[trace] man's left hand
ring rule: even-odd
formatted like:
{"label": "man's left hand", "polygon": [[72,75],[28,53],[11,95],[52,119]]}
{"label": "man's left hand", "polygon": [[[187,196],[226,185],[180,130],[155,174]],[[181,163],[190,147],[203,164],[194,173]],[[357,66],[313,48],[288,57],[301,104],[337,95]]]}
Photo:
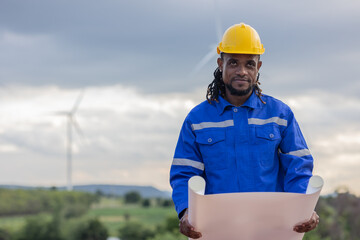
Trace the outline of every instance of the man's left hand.
{"label": "man's left hand", "polygon": [[293,229],[295,231],[301,233],[308,232],[316,228],[319,223],[319,217],[315,211],[314,211],[309,221],[305,222],[295,226]]}

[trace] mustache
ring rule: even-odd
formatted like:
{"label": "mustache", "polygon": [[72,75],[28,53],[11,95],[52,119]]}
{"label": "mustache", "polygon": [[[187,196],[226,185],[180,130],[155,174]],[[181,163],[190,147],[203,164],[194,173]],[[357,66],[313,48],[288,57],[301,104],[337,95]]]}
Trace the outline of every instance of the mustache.
{"label": "mustache", "polygon": [[230,82],[231,82],[239,80],[248,82],[249,84],[251,82],[250,79],[244,78],[245,77],[236,76],[232,78],[231,77]]}

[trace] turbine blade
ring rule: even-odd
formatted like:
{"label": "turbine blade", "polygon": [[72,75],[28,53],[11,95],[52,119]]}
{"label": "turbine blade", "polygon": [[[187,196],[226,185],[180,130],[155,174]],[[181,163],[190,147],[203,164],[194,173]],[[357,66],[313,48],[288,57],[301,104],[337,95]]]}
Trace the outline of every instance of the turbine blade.
{"label": "turbine blade", "polygon": [[[191,78],[195,76],[207,63],[217,55],[217,51],[216,50],[217,45],[216,43],[211,49],[200,61],[190,73],[189,76]],[[218,4],[216,0],[213,0],[213,3],[215,15],[215,27],[218,43],[221,42],[222,38],[222,34],[223,34],[222,30],[222,26],[219,12],[219,8]]]}
{"label": "turbine blade", "polygon": [[215,14],[214,12],[215,18],[215,24],[216,34],[218,42],[219,43],[221,42],[222,38],[222,34],[223,34],[221,18],[219,9],[219,5],[217,1],[215,0],[213,0],[214,4]]}
{"label": "turbine blade", "polygon": [[216,26],[216,31],[218,43],[220,43],[222,40],[223,31],[222,30],[222,26],[221,22],[220,17],[217,13],[215,16]]}
{"label": "turbine blade", "polygon": [[67,116],[71,113],[67,111],[54,111],[50,113],[49,114],[49,115],[56,116]]}
{"label": "turbine blade", "polygon": [[82,89],[78,97],[75,102],[73,107],[71,111],[71,114],[74,115],[78,108],[81,102],[84,95],[84,89]]}
{"label": "turbine blade", "polygon": [[84,139],[85,138],[83,132],[80,127],[76,120],[75,121],[74,115],[71,119],[70,117],[71,124],[73,125],[75,130],[80,137]]}
{"label": "turbine blade", "polygon": [[195,67],[192,71],[191,70],[190,77],[191,77],[195,76],[207,63],[217,55],[216,49],[212,48],[211,51],[206,54]]}

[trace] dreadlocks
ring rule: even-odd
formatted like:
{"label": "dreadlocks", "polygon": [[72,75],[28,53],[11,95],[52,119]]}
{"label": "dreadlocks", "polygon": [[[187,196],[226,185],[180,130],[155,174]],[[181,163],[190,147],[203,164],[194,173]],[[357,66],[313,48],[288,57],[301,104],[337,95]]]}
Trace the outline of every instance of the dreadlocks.
{"label": "dreadlocks", "polygon": [[208,85],[206,97],[207,101],[211,104],[211,101],[218,101],[219,93],[221,97],[224,97],[225,91],[225,85],[222,79],[222,74],[219,68],[216,68],[213,74],[214,76],[214,80]]}
{"label": "dreadlocks", "polygon": [[[219,68],[216,68],[213,74],[214,75],[214,79],[208,86],[206,96],[207,101],[211,104],[211,101],[215,101],[218,102],[219,95],[224,98],[225,94],[225,85],[222,78],[222,73]],[[260,89],[259,84],[260,86],[259,78],[260,74],[258,72],[256,83],[254,87],[255,93],[263,104],[267,103],[263,101],[261,97],[262,95],[262,89]]]}
{"label": "dreadlocks", "polygon": [[256,83],[254,88],[255,92],[255,93],[263,104],[265,104],[267,103],[263,101],[261,97],[262,95],[263,97],[262,93],[262,89],[259,86],[262,84],[259,81],[260,73],[258,73]]}

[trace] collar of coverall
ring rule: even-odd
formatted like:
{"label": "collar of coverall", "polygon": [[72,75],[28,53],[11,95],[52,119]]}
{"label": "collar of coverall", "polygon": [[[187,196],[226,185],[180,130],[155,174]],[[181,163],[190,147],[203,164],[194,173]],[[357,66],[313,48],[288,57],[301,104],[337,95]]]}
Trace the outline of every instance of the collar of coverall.
{"label": "collar of coverall", "polygon": [[[264,105],[262,103],[254,91],[253,91],[249,98],[246,101],[241,107],[248,107],[254,109],[260,108]],[[228,108],[231,108],[235,106],[233,105],[224,99],[223,97],[219,96],[219,102],[215,102],[219,115],[222,115],[224,111]]]}

